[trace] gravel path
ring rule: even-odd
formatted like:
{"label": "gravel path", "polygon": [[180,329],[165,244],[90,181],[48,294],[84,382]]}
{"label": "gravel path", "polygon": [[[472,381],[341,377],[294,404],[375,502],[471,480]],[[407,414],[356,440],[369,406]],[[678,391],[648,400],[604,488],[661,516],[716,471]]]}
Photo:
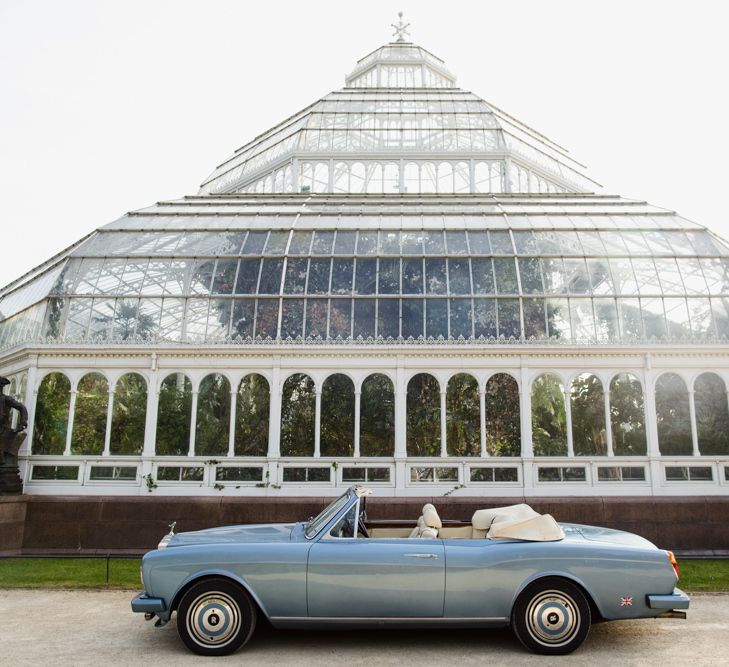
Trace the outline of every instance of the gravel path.
{"label": "gravel path", "polygon": [[[277,631],[261,623],[248,646],[232,656],[214,660],[216,665],[232,664],[329,666],[416,665],[554,665],[566,662],[572,665],[710,665],[729,664],[729,595],[694,594],[688,620],[647,620],[604,623],[593,627],[585,644],[568,658],[550,659],[528,654],[508,630],[420,630],[311,632],[297,631]],[[17,667],[24,665],[130,665],[159,664],[171,665],[200,664],[203,659],[188,652],[178,638],[174,621],[159,630],[129,609],[133,592],[104,591],[0,590],[0,663]]]}

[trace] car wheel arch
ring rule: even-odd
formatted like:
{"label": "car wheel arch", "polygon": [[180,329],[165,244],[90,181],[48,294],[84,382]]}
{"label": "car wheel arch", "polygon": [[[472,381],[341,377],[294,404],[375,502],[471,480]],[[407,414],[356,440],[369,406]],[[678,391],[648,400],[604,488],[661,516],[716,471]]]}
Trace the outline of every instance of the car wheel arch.
{"label": "car wheel arch", "polygon": [[533,584],[544,579],[560,579],[570,583],[578,587],[584,595],[589,605],[594,622],[599,622],[604,618],[596,597],[588,586],[580,579],[572,574],[558,571],[547,571],[537,573],[524,580],[513,597],[510,608],[512,612],[519,598],[526,589]]}
{"label": "car wheel arch", "polygon": [[269,615],[258,597],[245,580],[225,571],[208,570],[197,572],[186,579],[180,586],[174,594],[172,603],[170,606],[170,612],[177,611],[180,602],[187,591],[194,585],[208,579],[221,579],[226,580],[233,584],[238,586],[248,594],[255,605],[259,613],[264,617],[268,619]]}

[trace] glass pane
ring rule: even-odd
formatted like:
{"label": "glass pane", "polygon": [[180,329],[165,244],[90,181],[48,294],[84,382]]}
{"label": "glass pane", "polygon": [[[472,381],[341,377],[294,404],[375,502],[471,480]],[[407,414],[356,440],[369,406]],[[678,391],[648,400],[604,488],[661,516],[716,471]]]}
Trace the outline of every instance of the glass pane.
{"label": "glass pane", "polygon": [[282,394],[281,427],[281,452],[283,456],[314,456],[315,406],[315,399],[314,382],[308,375],[298,373],[288,377],[284,383]]}
{"label": "glass pane", "polygon": [[413,377],[408,383],[407,396],[407,456],[439,456],[441,439],[440,420],[440,391],[438,381],[429,374],[422,373]]}
{"label": "glass pane", "polygon": [[88,373],[78,382],[71,445],[72,454],[101,454],[104,449],[109,393],[109,387],[106,378],[99,373]]}
{"label": "glass pane", "polygon": [[469,261],[466,259],[461,260],[455,259],[448,259],[449,286],[450,295],[471,295],[471,282]]}
{"label": "glass pane", "polygon": [[702,373],[695,381],[694,386],[695,393],[694,397],[699,450],[702,455],[725,456],[729,455],[729,411],[727,400],[726,387],[721,377],[713,372]]}
{"label": "glass pane", "polygon": [[659,447],[661,455],[668,456],[690,456],[693,450],[690,421],[689,400],[688,390],[685,383],[681,377],[674,373],[665,373],[658,378],[656,383],[655,394]]}
{"label": "glass pane", "polygon": [[306,338],[320,338],[325,339],[327,336],[327,325],[328,303],[328,299],[307,299],[306,308]]}
{"label": "glass pane", "polygon": [[374,374],[367,377],[362,384],[360,402],[360,452],[362,456],[393,456],[394,452],[395,425],[394,386],[389,378],[381,374]]}
{"label": "glass pane", "polygon": [[235,456],[266,456],[268,451],[270,396],[268,381],[262,376],[254,373],[246,376],[242,379],[238,388],[236,399],[236,416],[234,450]]}
{"label": "glass pane", "polygon": [[355,294],[375,294],[376,282],[377,260],[373,259],[366,259],[358,258],[356,262]]}
{"label": "glass pane", "polygon": [[110,442],[110,451],[112,455],[140,455],[143,450],[145,431],[147,404],[147,385],[145,379],[137,373],[127,373],[118,380],[114,390]]}
{"label": "glass pane", "polygon": [[351,379],[342,374],[335,374],[326,378],[322,386],[320,439],[322,456],[352,456],[354,452],[354,416],[355,404],[354,385]]}
{"label": "glass pane", "polygon": [[400,291],[400,259],[379,259],[379,277],[378,294],[398,294]]}
{"label": "glass pane", "polygon": [[547,373],[539,376],[533,381],[531,393],[532,399],[532,434],[534,446],[534,452],[536,456],[565,456],[567,452],[566,418],[564,386],[557,376]]}
{"label": "glass pane", "polygon": [[65,448],[70,402],[71,385],[68,379],[63,373],[55,372],[45,376],[40,385],[36,401],[32,453],[42,455],[63,454]]}
{"label": "glass pane", "polygon": [[303,333],[304,299],[284,299],[282,305],[281,334],[281,338],[294,338],[301,337]]}
{"label": "glass pane", "polygon": [[474,377],[468,374],[462,373],[454,376],[448,381],[446,396],[446,422],[447,452],[449,456],[480,456],[480,396],[478,383]]}
{"label": "glass pane", "polygon": [[331,258],[321,259],[316,259],[312,258],[309,267],[309,273],[307,287],[307,294],[328,294],[329,288],[331,262]]}
{"label": "glass pane", "polygon": [[268,337],[273,339],[277,337],[279,308],[279,299],[257,299],[256,313],[255,336],[260,338],[264,338]]}
{"label": "glass pane", "polygon": [[397,338],[399,335],[399,299],[378,299],[378,321],[377,336],[387,338]]}
{"label": "glass pane", "polygon": [[584,373],[572,380],[570,393],[573,441],[575,456],[607,456],[607,437],[605,423],[605,407],[603,390],[601,381],[594,374]]}
{"label": "glass pane", "polygon": [[348,295],[352,293],[352,289],[353,269],[354,263],[352,259],[333,259],[331,286],[331,294],[346,294]]}
{"label": "glass pane", "polygon": [[518,299],[497,299],[498,315],[498,337],[521,339],[521,328],[520,307]]}
{"label": "glass pane", "polygon": [[178,373],[167,376],[161,384],[158,401],[158,406],[156,440],[156,455],[167,455],[180,456],[187,455],[189,448],[192,407],[192,384],[186,376]]}
{"label": "glass pane", "polygon": [[332,299],[330,305],[329,338],[336,338],[340,337],[346,339],[351,338],[351,321],[352,299]]}
{"label": "glass pane", "polygon": [[353,334],[355,338],[361,337],[364,338],[374,338],[375,334],[375,323],[376,301],[373,299],[356,299],[354,302],[354,327]]}
{"label": "glass pane", "polygon": [[230,424],[231,390],[230,383],[224,375],[215,373],[207,376],[201,381],[198,396],[195,443],[194,451],[197,456],[227,456]]}
{"label": "glass pane", "polygon": [[513,259],[497,259],[493,259],[496,282],[497,294],[502,295],[510,295],[519,293],[516,269],[515,263]]}
{"label": "glass pane", "polygon": [[279,295],[281,287],[281,276],[283,268],[283,259],[263,259],[262,264],[259,289],[258,290],[260,294],[268,294]]}
{"label": "glass pane", "polygon": [[472,336],[472,320],[471,299],[450,299],[450,337],[455,338],[462,337],[469,340]]}

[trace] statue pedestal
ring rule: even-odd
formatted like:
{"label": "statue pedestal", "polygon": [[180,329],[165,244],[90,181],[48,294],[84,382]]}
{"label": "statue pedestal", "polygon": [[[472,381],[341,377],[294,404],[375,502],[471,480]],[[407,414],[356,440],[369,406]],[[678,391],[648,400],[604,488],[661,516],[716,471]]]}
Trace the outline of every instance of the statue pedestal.
{"label": "statue pedestal", "polygon": [[23,487],[17,464],[17,455],[20,448],[24,442],[26,437],[26,432],[16,433],[7,428],[0,429],[0,455],[3,459],[0,463],[0,495],[21,495]]}

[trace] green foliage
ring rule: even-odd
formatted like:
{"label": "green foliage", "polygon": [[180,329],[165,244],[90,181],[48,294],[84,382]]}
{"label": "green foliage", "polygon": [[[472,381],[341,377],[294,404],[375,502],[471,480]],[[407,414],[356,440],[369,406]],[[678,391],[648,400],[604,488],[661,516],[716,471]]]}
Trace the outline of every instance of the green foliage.
{"label": "green foliage", "polygon": [[693,450],[690,421],[690,414],[688,390],[682,378],[674,373],[663,373],[656,383],[655,394],[659,449],[661,454],[665,456],[690,456]]}
{"label": "green foliage", "polygon": [[643,392],[639,381],[634,375],[622,373],[616,376],[612,381],[610,387],[610,404],[612,437],[614,455],[619,456],[645,455],[647,451],[644,411]]}
{"label": "green foliage", "polygon": [[108,403],[108,382],[101,373],[92,372],[83,376],[78,384],[71,442],[71,450],[73,454],[93,454],[97,455],[103,452],[105,439]]}
{"label": "green foliage", "polygon": [[147,406],[147,387],[144,378],[137,373],[127,373],[119,379],[115,388],[111,427],[110,448],[111,453],[115,455],[138,455],[142,453],[144,442]]}
{"label": "green foliage", "polygon": [[394,389],[390,379],[382,374],[374,374],[367,377],[362,384],[360,400],[360,452],[362,456],[394,456],[395,424]]}
{"label": "green foliage", "polygon": [[571,406],[572,428],[575,455],[581,456],[605,456],[607,452],[607,441],[605,423],[605,410],[604,395],[601,381],[593,374],[582,374],[573,380],[571,388]]}
{"label": "green foliage", "polygon": [[231,392],[230,383],[226,377],[220,374],[210,374],[201,381],[198,398],[195,443],[195,454],[199,456],[225,456],[228,450]]}
{"label": "green foliage", "polygon": [[354,452],[354,421],[355,399],[353,382],[344,374],[335,374],[326,378],[322,387],[321,410],[321,423],[320,440],[322,456],[352,456]]}
{"label": "green foliage", "polygon": [[189,378],[182,374],[178,373],[168,376],[162,383],[159,395],[158,414],[156,434],[156,451],[157,455],[179,456],[188,454],[189,445],[192,401],[192,386]]}
{"label": "green foliage", "polygon": [[158,486],[154,480],[154,479],[151,474],[147,474],[144,478],[148,492],[151,493]]}
{"label": "green foliage", "polygon": [[729,455],[729,408],[727,401],[726,389],[723,380],[714,373],[704,373],[695,380],[695,403],[699,450],[702,455],[713,455],[724,456]]}
{"label": "green foliage", "polygon": [[268,382],[264,377],[258,374],[250,374],[243,378],[238,388],[236,410],[235,445],[235,456],[266,456],[268,451],[270,395]]}
{"label": "green foliage", "polygon": [[447,385],[446,402],[446,426],[448,456],[480,456],[480,403],[478,383],[474,377],[468,374],[460,373],[451,378]]}
{"label": "green foliage", "polygon": [[516,380],[508,374],[498,372],[487,381],[485,392],[486,414],[486,444],[488,453],[492,456],[519,456],[521,451],[520,399],[518,386]]}
{"label": "green foliage", "polygon": [[547,373],[540,376],[533,381],[531,398],[532,402],[532,435],[534,447],[535,456],[565,456],[567,452],[566,417],[563,386],[561,382],[556,376]]}
{"label": "green foliage", "polygon": [[62,454],[65,448],[70,402],[70,382],[66,376],[61,373],[52,373],[43,378],[38,392],[34,422],[33,453],[49,455],[54,454]]}
{"label": "green foliage", "polygon": [[440,420],[440,393],[438,381],[431,375],[422,373],[413,377],[408,384],[407,395],[407,456],[439,456],[441,435]]}
{"label": "green foliage", "polygon": [[282,397],[281,422],[281,452],[283,456],[313,456],[314,452],[315,426],[315,400],[314,381],[307,375],[299,373],[291,376],[284,382]]}

